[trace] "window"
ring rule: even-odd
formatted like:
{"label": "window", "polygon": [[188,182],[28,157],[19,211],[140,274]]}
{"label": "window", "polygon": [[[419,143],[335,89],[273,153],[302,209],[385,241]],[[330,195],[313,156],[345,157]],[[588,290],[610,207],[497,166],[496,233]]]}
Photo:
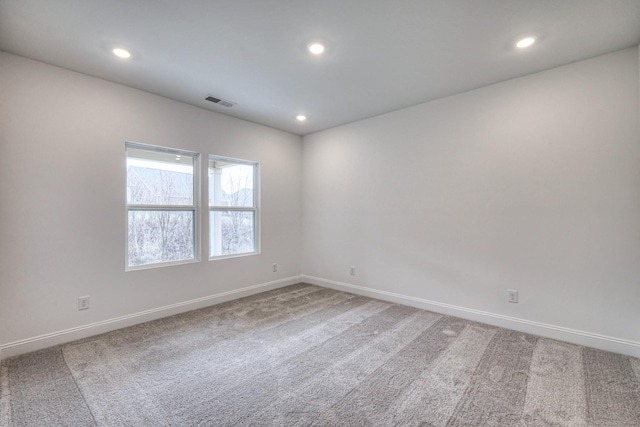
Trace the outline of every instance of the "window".
{"label": "window", "polygon": [[209,218],[210,240],[210,259],[244,255],[255,254],[259,252],[259,163],[216,156],[209,156]]}
{"label": "window", "polygon": [[198,175],[198,153],[134,143],[126,143],[127,173],[126,204],[128,228],[126,259],[127,270],[198,261]]}

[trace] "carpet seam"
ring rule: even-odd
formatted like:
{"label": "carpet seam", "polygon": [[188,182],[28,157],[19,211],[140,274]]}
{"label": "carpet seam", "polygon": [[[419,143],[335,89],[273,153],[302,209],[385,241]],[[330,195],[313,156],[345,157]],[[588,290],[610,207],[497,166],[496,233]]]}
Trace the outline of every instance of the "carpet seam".
{"label": "carpet seam", "polygon": [[586,368],[585,357],[585,348],[581,348],[580,354],[581,364],[581,368],[583,376],[585,395],[584,395],[586,411],[585,412],[585,420],[588,426],[592,418],[591,411],[592,413],[591,405],[589,404],[590,398],[590,389],[588,383],[588,373]]}
{"label": "carpet seam", "polygon": [[529,384],[531,377],[531,373],[533,356],[539,343],[539,337],[535,343],[531,352],[531,356],[529,360],[528,367],[526,374],[527,381],[525,385],[526,389],[523,397],[522,404],[521,412],[520,423],[523,424],[527,415],[525,413],[525,409],[527,401],[527,397],[529,394]]}
{"label": "carpet seam", "polygon": [[640,379],[635,375],[635,371],[633,368],[631,361],[628,357],[624,357],[624,365],[628,365],[629,371],[634,375],[631,375],[630,381],[634,382],[635,387],[633,387],[633,391],[635,394],[636,399],[640,404]]}
{"label": "carpet seam", "polygon": [[[452,426],[456,419],[457,419],[456,415],[459,409],[464,403],[470,395],[472,387],[477,378],[478,371],[484,357],[484,352],[483,355],[478,361],[465,389],[465,390],[452,413],[445,426],[446,427]],[[498,334],[496,330],[496,333],[487,344],[485,351],[486,352],[493,340],[495,340]]]}
{"label": "carpet seam", "polygon": [[4,364],[0,361],[0,391],[1,389],[0,398],[0,427],[11,427],[12,423],[12,417],[10,399],[11,395],[9,387],[9,366]]}
{"label": "carpet seam", "polygon": [[94,413],[93,412],[86,399],[84,394],[81,390],[72,371],[71,370],[65,357],[64,352],[62,346],[59,350],[63,361],[71,377],[78,392],[82,398],[88,411],[91,416],[92,421],[94,426],[98,425],[95,419]]}

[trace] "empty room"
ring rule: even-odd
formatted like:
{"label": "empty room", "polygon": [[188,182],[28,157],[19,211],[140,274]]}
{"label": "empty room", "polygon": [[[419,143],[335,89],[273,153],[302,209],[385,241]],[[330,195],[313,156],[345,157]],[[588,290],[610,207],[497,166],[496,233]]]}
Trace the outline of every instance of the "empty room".
{"label": "empty room", "polygon": [[330,0],[314,2],[281,0],[0,0],[0,426],[496,426],[639,427],[640,417],[640,0]]}

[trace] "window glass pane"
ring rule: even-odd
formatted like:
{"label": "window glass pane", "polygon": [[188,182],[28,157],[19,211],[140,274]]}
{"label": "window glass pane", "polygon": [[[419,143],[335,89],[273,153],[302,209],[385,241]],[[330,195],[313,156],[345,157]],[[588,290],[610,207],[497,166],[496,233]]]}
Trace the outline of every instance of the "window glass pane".
{"label": "window glass pane", "polygon": [[194,243],[194,211],[130,210],[128,214],[128,266],[136,266],[156,263],[194,259],[195,248]]}
{"label": "window glass pane", "polygon": [[232,163],[225,161],[211,159],[209,162],[209,206],[223,206],[254,207],[254,165]]}
{"label": "window glass pane", "polygon": [[192,156],[167,153],[156,151],[127,148],[127,204],[170,205],[193,205],[194,190],[193,186],[194,160]]}
{"label": "window glass pane", "polygon": [[247,253],[255,252],[255,212],[251,211],[210,211],[210,254],[213,256],[220,256]]}

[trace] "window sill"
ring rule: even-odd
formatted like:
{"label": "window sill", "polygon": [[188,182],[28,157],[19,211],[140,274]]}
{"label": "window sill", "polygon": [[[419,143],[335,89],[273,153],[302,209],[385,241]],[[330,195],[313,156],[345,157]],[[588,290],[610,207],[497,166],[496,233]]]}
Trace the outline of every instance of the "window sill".
{"label": "window sill", "polygon": [[260,254],[260,251],[256,251],[252,252],[238,254],[234,254],[226,255],[211,257],[210,256],[209,261],[223,260],[224,259],[235,258],[251,256]]}
{"label": "window sill", "polygon": [[200,262],[200,259],[190,259],[192,260],[177,261],[149,264],[133,266],[125,266],[125,272],[151,269],[165,267],[180,265],[186,264],[190,264]]}

